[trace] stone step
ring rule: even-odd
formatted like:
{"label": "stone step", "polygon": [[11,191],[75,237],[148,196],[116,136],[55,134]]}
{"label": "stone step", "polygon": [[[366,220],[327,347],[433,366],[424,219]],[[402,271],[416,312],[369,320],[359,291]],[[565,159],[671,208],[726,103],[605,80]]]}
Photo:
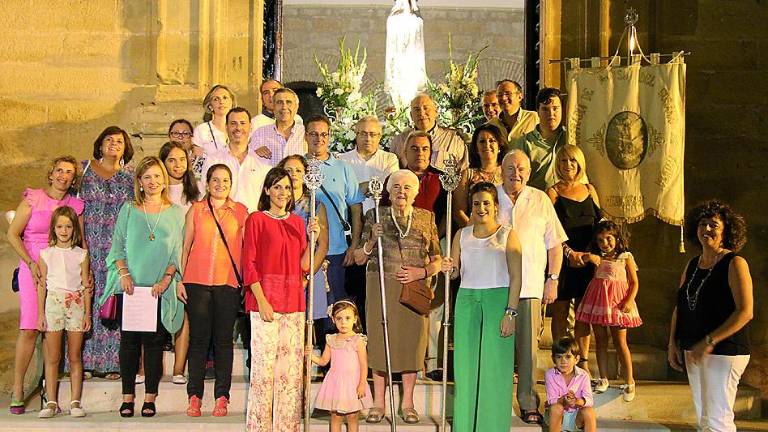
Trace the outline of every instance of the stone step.
{"label": "stone step", "polygon": [[[595,396],[595,405],[600,419],[630,420],[679,423],[694,423],[695,413],[689,386],[685,383],[649,381],[637,381],[637,398],[629,404],[621,399],[620,381],[614,381],[607,392]],[[92,379],[84,383],[82,402],[86,410],[95,412],[116,410],[121,402],[121,383],[99,379]],[[418,381],[414,393],[414,400],[417,411],[426,415],[440,417],[442,402],[442,387],[440,382]],[[186,386],[171,383],[169,377],[165,377],[161,383],[157,403],[158,410],[165,413],[184,412],[187,406]],[[761,396],[759,390],[742,384],[738,390],[734,410],[738,419],[759,419],[761,414]],[[241,377],[233,377],[229,410],[233,413],[245,413],[248,383]],[[68,379],[64,378],[60,381],[59,400],[60,406],[67,407],[70,400],[70,388]],[[203,411],[210,412],[213,407],[213,381],[206,381]],[[448,383],[447,414],[452,415],[453,403],[453,383]],[[395,391],[395,404],[399,407],[401,387],[396,382]],[[143,400],[144,385],[137,385],[137,400]],[[312,382],[312,402],[320,386],[320,382]],[[543,383],[539,382],[537,389],[543,402],[545,394]],[[27,406],[39,409],[41,402],[37,399],[29,402]]]}
{"label": "stone step", "polygon": [[[63,414],[52,419],[38,419],[35,411],[22,416],[11,416],[5,407],[0,414],[0,431],[69,431],[73,430],[111,432],[157,432],[214,430],[218,432],[239,432],[244,429],[245,419],[244,414],[234,414],[221,418],[212,417],[206,413],[201,418],[191,418],[182,413],[160,413],[152,419],[137,417],[127,419],[119,418],[115,412],[89,412],[87,418],[75,419]],[[646,421],[601,420],[597,423],[600,432],[632,432],[641,431],[648,432],[693,431],[692,427],[684,425],[669,427],[658,423]],[[398,418],[397,429],[401,431],[414,432],[439,432],[440,417],[423,417],[419,424],[406,424]],[[359,432],[387,432],[391,430],[388,416],[380,424],[367,424],[361,418]],[[309,431],[314,432],[326,432],[329,428],[329,418],[325,416],[313,416]],[[518,417],[513,417],[510,432],[530,432],[543,430],[538,426],[525,424]],[[451,430],[449,422],[448,430]]]}

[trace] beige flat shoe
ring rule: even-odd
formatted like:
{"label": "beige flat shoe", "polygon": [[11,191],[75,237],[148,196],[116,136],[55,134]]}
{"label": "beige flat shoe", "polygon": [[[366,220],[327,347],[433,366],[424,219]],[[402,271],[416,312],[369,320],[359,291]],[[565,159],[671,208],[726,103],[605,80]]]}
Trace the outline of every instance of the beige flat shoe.
{"label": "beige flat shoe", "polygon": [[402,417],[406,424],[414,424],[419,422],[420,420],[419,414],[417,412],[414,408],[403,408],[402,411]]}
{"label": "beige flat shoe", "polygon": [[369,409],[368,414],[365,419],[366,423],[380,423],[384,416],[384,409],[377,407],[373,407]]}

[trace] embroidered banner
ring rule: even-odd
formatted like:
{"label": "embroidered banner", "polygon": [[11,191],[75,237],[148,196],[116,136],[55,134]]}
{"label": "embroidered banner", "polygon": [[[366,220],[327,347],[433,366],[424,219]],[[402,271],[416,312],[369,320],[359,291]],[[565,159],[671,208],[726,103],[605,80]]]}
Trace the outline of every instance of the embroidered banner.
{"label": "embroidered banner", "polygon": [[[568,143],[581,146],[586,158],[588,176],[597,189],[603,209],[609,217],[631,223],[640,221],[649,213],[670,224],[681,225],[684,217],[684,198],[683,175],[685,132],[685,65],[679,55],[672,63],[642,66],[638,63],[624,67],[608,67],[578,68],[578,61],[573,61],[567,75],[568,95],[567,111]],[[652,61],[658,64],[658,56],[652,54]]]}

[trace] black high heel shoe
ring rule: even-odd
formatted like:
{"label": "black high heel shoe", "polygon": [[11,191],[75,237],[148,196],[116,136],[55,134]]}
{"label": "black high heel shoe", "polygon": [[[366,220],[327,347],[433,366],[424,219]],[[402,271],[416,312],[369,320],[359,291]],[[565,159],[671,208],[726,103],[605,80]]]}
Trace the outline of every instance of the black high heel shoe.
{"label": "black high heel shoe", "polygon": [[123,402],[120,407],[119,409],[119,413],[121,417],[127,418],[135,416],[134,415],[134,402]]}
{"label": "black high heel shoe", "polygon": [[141,412],[141,416],[144,417],[153,417],[155,416],[157,412],[156,410],[156,406],[154,402],[147,402],[145,401],[142,406]]}

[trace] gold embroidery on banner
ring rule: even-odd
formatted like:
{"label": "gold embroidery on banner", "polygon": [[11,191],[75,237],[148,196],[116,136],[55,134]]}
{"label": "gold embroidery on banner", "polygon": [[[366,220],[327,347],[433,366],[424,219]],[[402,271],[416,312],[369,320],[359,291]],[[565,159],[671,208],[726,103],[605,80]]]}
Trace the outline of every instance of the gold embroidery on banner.
{"label": "gold embroidery on banner", "polygon": [[655,182],[662,190],[665,189],[674,178],[678,170],[678,164],[675,159],[670,157],[666,157],[663,164],[658,177]]}
{"label": "gold embroidery on banner", "polygon": [[654,74],[648,72],[643,68],[640,73],[639,79],[639,83],[647,85],[649,87],[654,87],[655,85],[655,78],[656,78]]}
{"label": "gold embroidery on banner", "polygon": [[647,156],[651,157],[657,149],[662,149],[666,144],[664,133],[655,129],[651,124],[647,124],[648,134],[648,143]]}
{"label": "gold embroidery on banner", "polygon": [[675,110],[673,98],[672,98],[668,89],[666,88],[661,88],[658,93],[658,95],[661,100],[663,104],[664,108],[665,119],[667,124],[671,124],[674,116],[675,116]]}
{"label": "gold embroidery on banner", "polygon": [[634,213],[638,209],[642,210],[643,202],[642,195],[611,195],[607,197],[607,207],[612,208],[616,208],[620,209],[625,213]]}
{"label": "gold embroidery on banner", "polygon": [[606,128],[606,126],[604,123],[591,137],[586,139],[586,143],[596,150],[601,156],[605,156],[604,140]]}

